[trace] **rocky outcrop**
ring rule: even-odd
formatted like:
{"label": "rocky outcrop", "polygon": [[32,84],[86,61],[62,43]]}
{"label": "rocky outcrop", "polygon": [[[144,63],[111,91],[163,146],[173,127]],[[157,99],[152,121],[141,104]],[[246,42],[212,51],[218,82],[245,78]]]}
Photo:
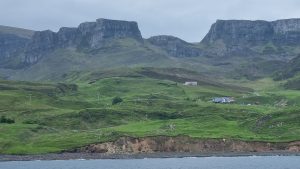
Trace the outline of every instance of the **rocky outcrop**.
{"label": "rocky outcrop", "polygon": [[191,57],[200,56],[203,52],[198,48],[194,45],[186,42],[176,37],[164,35],[160,35],[162,36],[154,36],[146,40],[149,42],[153,45],[154,45],[160,48],[166,52],[170,55],[174,57]]}
{"label": "rocky outcrop", "polygon": [[284,51],[279,47],[283,45],[288,46],[294,46],[299,45],[300,41],[300,19],[287,19],[285,20],[279,20],[270,22],[258,20],[259,21],[239,20],[217,20],[217,22],[212,25],[210,30],[201,43],[210,46],[217,46],[214,52],[219,54],[223,53],[227,54],[238,53],[244,53],[255,54],[261,52],[251,48],[253,47],[258,46],[263,46],[269,44],[273,44],[268,48],[266,49],[270,54],[272,45],[279,49],[272,51],[279,55]]}
{"label": "rocky outcrop", "polygon": [[49,30],[37,32],[33,35],[31,42],[27,45],[26,52],[25,62],[29,64],[35,63],[48,52],[58,48],[64,48],[68,47],[94,49],[98,49],[104,46],[107,41],[114,39],[128,38],[132,38],[138,41],[142,41],[143,40],[137,24],[136,22],[120,21],[116,20],[98,19],[97,18],[96,22],[86,22],[81,24],[76,28],[71,28],[63,27],[56,33]]}
{"label": "rocky outcrop", "polygon": [[0,53],[0,60],[6,59],[16,55],[17,54],[25,48],[27,42],[28,44],[29,40],[29,39],[21,37],[11,34],[6,34],[0,33],[0,44],[1,48]]}
{"label": "rocky outcrop", "polygon": [[257,21],[237,20],[218,20],[217,22],[212,25],[210,30],[209,32],[205,37],[202,42],[210,44],[216,42],[217,40],[221,40],[225,42],[227,44],[235,45],[250,44],[256,44],[268,42],[272,37],[273,35],[273,31],[272,26],[269,22],[263,21]]}
{"label": "rocky outcrop", "polygon": [[279,151],[288,152],[300,152],[300,142],[280,143],[256,142],[252,142],[236,140],[224,139],[206,139],[206,140],[187,137],[182,136],[180,137],[176,137],[159,136],[155,137],[137,138],[124,137],[117,140],[117,141],[99,144],[94,144],[74,150],[75,152],[96,153],[118,154],[122,154],[124,153],[128,154],[145,153],[168,152],[177,152],[200,153],[208,153],[217,152],[221,153],[232,152],[275,152]]}
{"label": "rocky outcrop", "polygon": [[25,63],[29,64],[34,63],[36,63],[43,55],[44,54],[56,48],[57,46],[57,37],[55,33],[49,30],[45,30],[47,31],[39,31],[34,34],[32,39],[28,45],[27,44],[26,52]]}
{"label": "rocky outcrop", "polygon": [[24,29],[10,27],[4,26],[0,26],[0,66],[3,67],[11,67],[6,63],[8,62],[15,57],[21,53],[23,53],[27,43],[29,42],[33,34],[33,31]]}
{"label": "rocky outcrop", "polygon": [[92,48],[96,48],[101,47],[101,43],[106,39],[111,38],[132,38],[138,40],[142,40],[142,37],[137,24],[136,22],[119,21],[103,19],[99,19],[95,22],[89,22],[83,23],[79,25],[78,30],[80,33],[81,38],[87,39],[86,40],[86,42],[88,46]]}
{"label": "rocky outcrop", "polygon": [[288,19],[284,20],[280,20],[271,22],[272,27],[274,32],[273,39],[272,39],[276,44],[283,45],[299,45],[300,41],[300,19]]}

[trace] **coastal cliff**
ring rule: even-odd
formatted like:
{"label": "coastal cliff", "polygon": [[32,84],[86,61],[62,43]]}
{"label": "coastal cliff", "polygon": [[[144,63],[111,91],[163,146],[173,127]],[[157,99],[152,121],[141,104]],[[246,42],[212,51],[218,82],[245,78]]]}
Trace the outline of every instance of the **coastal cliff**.
{"label": "coastal cliff", "polygon": [[227,139],[201,139],[193,138],[182,136],[176,137],[159,136],[155,137],[135,138],[127,137],[123,137],[117,140],[116,141],[98,144],[93,144],[80,148],[73,150],[73,152],[90,153],[122,154],[153,153],[158,153],[165,152],[178,153],[182,152],[189,153],[217,153],[240,152],[244,153],[255,152],[280,152],[278,151],[287,152],[300,152],[300,142],[278,143],[252,141],[246,141]]}

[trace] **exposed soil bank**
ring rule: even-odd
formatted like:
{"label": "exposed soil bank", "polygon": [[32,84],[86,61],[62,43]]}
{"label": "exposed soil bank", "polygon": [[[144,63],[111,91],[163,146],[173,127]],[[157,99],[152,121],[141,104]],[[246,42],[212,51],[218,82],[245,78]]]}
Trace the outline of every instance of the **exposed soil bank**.
{"label": "exposed soil bank", "polygon": [[255,155],[262,156],[285,155],[300,155],[300,141],[284,143],[253,142],[235,140],[217,139],[204,140],[181,136],[177,137],[156,136],[158,137],[135,138],[127,137],[122,137],[116,141],[98,144],[93,144],[65,152],[56,154],[34,155],[0,155],[0,161],[49,160],[58,160],[81,159],[128,159],[151,158],[170,158],[193,157],[222,156],[248,156]]}
{"label": "exposed soil bank", "polygon": [[121,138],[116,141],[112,142],[97,144],[92,144],[85,147],[79,148],[71,152],[90,153],[120,154],[127,154],[150,153],[166,152],[173,153],[180,153],[184,152],[187,153],[225,153],[236,152],[240,153],[247,152],[245,153],[254,152],[274,152],[278,151],[282,152],[299,153],[300,151],[300,141],[291,142],[287,143],[279,143],[257,142],[252,142],[235,140],[219,139],[208,139],[210,140],[197,139],[183,136],[175,137],[159,136],[155,137],[138,138],[124,137]]}

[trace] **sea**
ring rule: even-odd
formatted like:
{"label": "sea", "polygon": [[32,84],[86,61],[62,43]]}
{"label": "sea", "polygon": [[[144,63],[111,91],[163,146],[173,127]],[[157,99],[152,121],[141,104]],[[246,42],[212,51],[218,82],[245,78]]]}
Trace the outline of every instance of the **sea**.
{"label": "sea", "polygon": [[16,161],[0,162],[0,169],[300,169],[300,156],[247,156],[242,157],[199,157],[195,158],[191,157],[187,158],[160,158],[138,159],[117,159],[89,160],[82,159],[72,160],[66,160],[44,161]]}

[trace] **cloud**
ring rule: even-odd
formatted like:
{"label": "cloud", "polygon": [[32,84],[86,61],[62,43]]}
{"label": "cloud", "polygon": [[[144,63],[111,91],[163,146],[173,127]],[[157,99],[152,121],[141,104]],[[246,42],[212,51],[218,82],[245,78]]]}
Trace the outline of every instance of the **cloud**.
{"label": "cloud", "polygon": [[93,21],[98,18],[103,18],[125,20],[133,20],[138,22],[143,36],[147,38],[154,35],[165,34],[177,36],[188,41],[199,42],[205,35],[213,22],[218,19],[230,19],[273,20],[287,18],[296,18],[300,16],[300,12],[299,8],[300,4],[300,0],[226,0],[228,1],[220,0],[50,0],[0,0],[0,24],[4,25],[20,27],[37,30],[41,30],[50,29],[56,31],[63,26],[68,26],[75,27],[80,23],[86,21]]}

